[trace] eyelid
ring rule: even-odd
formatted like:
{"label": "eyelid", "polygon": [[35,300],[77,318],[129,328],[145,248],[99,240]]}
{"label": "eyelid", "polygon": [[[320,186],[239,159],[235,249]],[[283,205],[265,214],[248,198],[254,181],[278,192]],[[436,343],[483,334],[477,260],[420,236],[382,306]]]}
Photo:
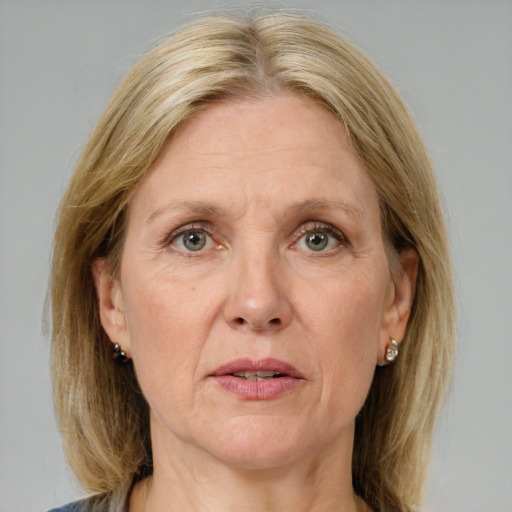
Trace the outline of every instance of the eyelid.
{"label": "eyelid", "polygon": [[296,240],[293,245],[297,245],[306,234],[317,231],[321,231],[325,232],[339,242],[339,245],[335,248],[330,250],[317,252],[317,256],[330,254],[341,247],[346,247],[351,244],[345,234],[338,228],[330,223],[316,220],[306,222],[300,226],[298,230],[295,233]]}
{"label": "eyelid", "polygon": [[298,239],[308,233],[316,231],[325,231],[332,235],[339,240],[345,242],[343,243],[348,243],[348,239],[342,231],[331,223],[319,221],[308,221],[301,225],[299,229],[296,231],[295,235]]}
{"label": "eyelid", "polygon": [[[166,247],[170,245],[180,236],[189,231],[203,231],[208,236],[212,238],[214,243],[219,244],[219,240],[214,240],[219,238],[219,231],[217,226],[208,221],[193,221],[182,225],[168,233],[166,233],[162,241],[162,246]],[[350,243],[346,236],[339,228],[328,222],[314,220],[303,223],[294,233],[295,244],[306,234],[316,231],[324,231],[339,241],[341,245],[348,246]]]}
{"label": "eyelid", "polygon": [[216,227],[209,222],[203,221],[193,221],[182,225],[169,233],[165,235],[162,245],[167,246],[172,245],[175,240],[181,235],[190,231],[202,231],[208,235],[209,237],[213,238],[217,231]]}

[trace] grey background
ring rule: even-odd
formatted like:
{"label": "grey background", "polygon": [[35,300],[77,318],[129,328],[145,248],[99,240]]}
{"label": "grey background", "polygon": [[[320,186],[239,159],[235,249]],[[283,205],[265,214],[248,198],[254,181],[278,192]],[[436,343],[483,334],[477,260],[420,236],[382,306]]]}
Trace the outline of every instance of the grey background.
{"label": "grey background", "polygon": [[[512,357],[512,71],[512,2],[495,0],[339,1],[288,1],[287,6],[317,10],[337,25],[344,34],[368,51],[395,80],[415,113],[433,153],[444,194],[454,256],[459,307],[458,358],[453,388],[436,433],[428,496],[429,507],[440,512],[512,512],[512,373],[509,368]],[[0,280],[0,511],[42,511],[82,495],[65,464],[53,416],[49,371],[49,343],[41,328],[55,210],[83,142],[126,69],[159,37],[171,30],[188,14],[217,6],[208,0],[179,2],[153,0],[57,1],[0,0]]]}

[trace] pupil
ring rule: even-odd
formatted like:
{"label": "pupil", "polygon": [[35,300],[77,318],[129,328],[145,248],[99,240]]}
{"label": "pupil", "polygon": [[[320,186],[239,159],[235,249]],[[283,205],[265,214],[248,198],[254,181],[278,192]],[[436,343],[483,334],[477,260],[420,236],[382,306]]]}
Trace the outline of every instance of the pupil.
{"label": "pupil", "polygon": [[309,248],[315,251],[319,251],[324,249],[328,243],[328,238],[326,234],[321,232],[315,232],[310,234],[309,234],[306,241]]}
{"label": "pupil", "polygon": [[183,237],[183,242],[186,248],[191,251],[197,251],[201,249],[205,246],[206,242],[206,237],[204,233],[200,232],[192,232],[190,233],[186,233]]}

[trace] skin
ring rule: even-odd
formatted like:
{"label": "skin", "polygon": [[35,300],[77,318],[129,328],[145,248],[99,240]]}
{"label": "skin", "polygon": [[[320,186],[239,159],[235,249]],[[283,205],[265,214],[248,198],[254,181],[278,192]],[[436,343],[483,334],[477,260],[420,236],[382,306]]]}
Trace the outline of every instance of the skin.
{"label": "skin", "polygon": [[[262,99],[232,101],[215,105],[183,124],[168,142],[129,205],[126,238],[119,276],[110,276],[102,259],[94,264],[102,324],[112,341],[120,344],[132,359],[141,387],[150,407],[155,475],[135,488],[130,501],[130,510],[295,511],[368,510],[366,504],[352,493],[351,471],[354,420],[365,399],[377,364],[384,364],[385,347],[391,338],[403,339],[414,291],[417,261],[411,250],[400,254],[404,273],[392,279],[381,233],[378,194],[346,140],[342,127],[325,109],[307,98],[284,94]],[[221,387],[210,375],[217,367],[240,357],[259,359],[270,357],[292,364],[304,377],[297,387],[269,400],[245,400]],[[203,249],[191,252],[183,242],[183,230],[206,237]],[[307,242],[308,233],[319,233],[328,241],[325,249],[314,251]]]}

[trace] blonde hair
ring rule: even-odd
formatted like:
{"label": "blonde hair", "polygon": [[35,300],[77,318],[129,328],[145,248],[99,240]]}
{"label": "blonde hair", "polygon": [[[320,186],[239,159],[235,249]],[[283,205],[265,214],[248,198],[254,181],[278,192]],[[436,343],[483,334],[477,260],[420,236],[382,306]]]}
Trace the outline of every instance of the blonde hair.
{"label": "blonde hair", "polygon": [[124,216],[130,198],[171,133],[187,118],[216,101],[245,96],[264,96],[283,91],[315,98],[343,123],[353,148],[375,185],[380,202],[384,239],[390,248],[390,264],[403,246],[416,248],[420,262],[413,310],[397,363],[377,369],[367,401],[357,417],[353,464],[353,489],[377,510],[410,510],[419,504],[426,471],[434,420],[449,377],[453,359],[454,307],[449,250],[435,177],[426,147],[411,115],[392,84],[361,51],[318,22],[300,14],[273,11],[250,15],[226,14],[208,15],[175,32],[146,55],[125,78],[101,117],[82,152],[60,210],[54,248],[51,285],[53,374],[56,409],[69,462],[85,489],[103,496],[102,506],[113,509],[124,500],[133,482],[153,472],[147,406],[130,365],[121,368],[112,363],[110,344],[100,324],[91,264],[97,257],[106,257],[116,272],[123,250]]}

